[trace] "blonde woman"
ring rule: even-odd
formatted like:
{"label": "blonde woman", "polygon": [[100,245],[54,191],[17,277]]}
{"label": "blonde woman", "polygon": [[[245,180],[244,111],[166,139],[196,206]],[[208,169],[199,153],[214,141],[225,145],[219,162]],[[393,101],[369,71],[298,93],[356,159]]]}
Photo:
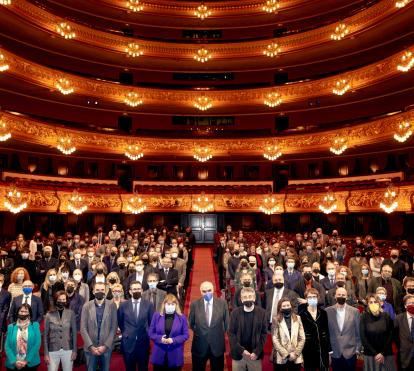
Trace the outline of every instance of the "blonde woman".
{"label": "blonde woman", "polygon": [[64,290],[64,284],[58,277],[57,271],[55,269],[51,269],[47,271],[45,279],[41,287],[41,297],[43,305],[44,312],[45,314],[53,307],[54,303],[54,297],[55,293],[59,291]]}
{"label": "blonde woman", "polygon": [[113,295],[112,290],[113,286],[120,283],[120,280],[118,274],[115,272],[111,272],[107,275],[106,279],[107,289],[108,287],[107,294],[107,299],[109,300],[113,299]]}
{"label": "blonde woman", "polygon": [[119,310],[119,308],[120,304],[126,300],[124,297],[124,293],[122,284],[118,283],[112,285],[111,292],[112,290],[112,300],[116,305]]}
{"label": "blonde woman", "polygon": [[368,293],[368,286],[370,281],[372,277],[372,275],[369,264],[364,262],[361,266],[361,276],[358,280],[357,292],[358,302],[365,305],[366,303],[365,299]]}
{"label": "blonde woman", "polygon": [[85,283],[83,281],[83,274],[81,269],[75,269],[73,272],[73,278],[76,283],[76,290],[81,297],[83,298],[85,303],[89,301],[90,294],[89,290],[89,286]]}
{"label": "blonde woman", "polygon": [[15,297],[23,294],[23,282],[31,279],[28,272],[25,268],[19,267],[12,272],[10,279],[11,282],[8,288],[8,290],[11,295],[11,299],[15,298]]}

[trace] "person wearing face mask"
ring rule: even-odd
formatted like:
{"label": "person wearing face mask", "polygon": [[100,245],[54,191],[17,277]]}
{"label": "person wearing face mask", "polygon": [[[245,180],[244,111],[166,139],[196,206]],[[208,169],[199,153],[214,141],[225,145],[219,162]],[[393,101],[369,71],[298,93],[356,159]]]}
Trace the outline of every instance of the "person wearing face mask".
{"label": "person wearing face mask", "polygon": [[90,290],[90,298],[93,298],[93,294],[94,288],[97,283],[105,283],[106,281],[107,270],[106,265],[102,262],[97,262],[95,266],[94,273],[92,277],[89,281],[88,283]]}
{"label": "person wearing face mask", "polygon": [[169,294],[173,294],[173,295],[177,296],[178,272],[176,269],[172,268],[171,258],[165,257],[162,260],[162,268],[158,272],[159,277],[160,281],[157,287],[165,291]]}
{"label": "person wearing face mask", "polygon": [[21,260],[18,261],[15,265],[16,267],[20,267],[25,269],[28,273],[31,279],[32,278],[35,282],[35,283],[40,285],[43,282],[38,279],[37,272],[37,267],[36,262],[34,259],[34,255],[32,256],[29,251],[28,249],[24,249],[21,253]]}
{"label": "person wearing face mask", "polygon": [[358,282],[356,286],[356,292],[358,300],[360,304],[366,305],[365,300],[366,297],[368,293],[368,286],[371,279],[372,278],[368,263],[366,263],[361,265],[361,276],[358,280]]}
{"label": "person wearing face mask", "polygon": [[365,312],[361,315],[360,328],[361,343],[364,350],[364,370],[371,371],[383,370],[392,371],[396,370],[395,361],[392,348],[394,324],[388,314],[382,311],[377,295],[371,294],[366,297],[367,307]]}
{"label": "person wearing face mask", "polygon": [[321,280],[320,279],[320,283],[326,292],[334,288],[336,288],[336,269],[335,265],[331,262],[326,263],[326,268],[327,276]]}
{"label": "person wearing face mask", "polygon": [[182,313],[177,298],[173,295],[167,294],[162,304],[162,308],[161,312],[155,312],[152,319],[149,330],[149,335],[154,345],[152,350],[151,361],[154,371],[180,371],[184,363],[184,343],[189,339],[187,319]]}
{"label": "person wearing face mask", "polygon": [[373,252],[373,255],[369,260],[370,267],[372,274],[373,277],[380,277],[381,275],[381,269],[384,258],[381,255],[381,253],[379,249],[375,249]]}
{"label": "person wearing face mask", "polygon": [[336,301],[336,289],[340,287],[345,288],[347,291],[347,297],[346,302],[348,305],[356,307],[358,303],[357,300],[356,296],[353,289],[348,285],[345,277],[343,273],[339,272],[336,275],[336,287],[331,289],[327,292],[325,300],[326,300],[326,307],[330,306],[335,305]]}
{"label": "person wearing face mask", "polygon": [[408,265],[408,274],[410,275],[414,275],[414,269],[413,265],[414,261],[414,257],[412,252],[409,248],[408,242],[404,240],[402,240],[400,244],[400,260],[401,260]]}
{"label": "person wearing face mask", "polygon": [[53,306],[54,300],[54,296],[57,291],[64,290],[64,284],[59,278],[55,269],[51,269],[47,271],[45,280],[42,285],[40,290],[41,294],[41,297],[43,305],[43,309],[45,313],[49,311]]}
{"label": "person wearing face mask", "polygon": [[325,304],[325,291],[321,285],[313,279],[312,270],[311,266],[309,264],[302,266],[302,276],[297,282],[294,291],[299,295],[298,302],[299,303],[298,310],[299,315],[305,308],[306,310],[307,302],[304,296],[306,290],[312,288],[316,289],[319,293],[319,300],[318,305],[324,308]]}
{"label": "person wearing face mask", "polygon": [[217,265],[219,276],[219,285],[221,290],[225,288],[224,281],[224,274],[225,272],[223,264],[223,258],[226,251],[226,247],[227,247],[226,243],[225,238],[226,237],[222,236],[219,242],[216,246],[214,252],[214,259]]}
{"label": "person wearing face mask", "polygon": [[115,225],[112,225],[112,229],[108,232],[108,235],[110,243],[114,246],[118,246],[120,242],[121,236],[120,232],[117,229],[117,225],[113,224]]}
{"label": "person wearing face mask", "polygon": [[34,256],[35,252],[38,251],[42,251],[44,246],[44,239],[40,231],[36,232],[29,244],[29,250],[31,255]]}
{"label": "person wearing face mask", "polygon": [[122,334],[121,343],[121,347],[126,370],[148,370],[150,343],[150,339],[148,334],[148,330],[153,316],[154,308],[152,304],[142,297],[142,287],[140,282],[132,281],[130,287],[130,299],[121,303],[118,312],[118,325]]}
{"label": "person wearing face mask", "polygon": [[19,267],[13,270],[10,278],[11,282],[9,286],[8,285],[8,290],[11,295],[12,299],[20,295],[22,295],[23,291],[22,292],[23,282],[31,279],[28,272],[25,268]]}
{"label": "person wearing face mask", "polygon": [[225,234],[224,235],[225,240],[226,242],[231,241],[233,240],[234,234],[232,231],[232,229],[231,225],[227,225]]}
{"label": "person wearing face mask", "polygon": [[22,260],[21,255],[21,251],[22,251],[27,248],[24,246],[20,249],[19,250],[18,245],[15,241],[11,241],[7,246],[8,253],[8,257],[13,260],[14,266],[18,266],[16,264]]}
{"label": "person wearing face mask", "polygon": [[110,254],[106,256],[102,259],[102,262],[106,265],[107,269],[108,272],[112,272],[117,266],[117,258],[119,257],[118,252],[118,248],[114,246],[112,246],[110,250]]}
{"label": "person wearing face mask", "polygon": [[392,267],[392,277],[399,281],[401,283],[408,272],[407,271],[405,262],[399,259],[400,253],[399,249],[395,248],[392,248],[390,252],[390,257],[383,260],[382,265],[388,265]]}
{"label": "person wearing face mask", "polygon": [[31,306],[32,312],[32,320],[40,323],[43,319],[43,305],[40,297],[33,295],[34,284],[31,280],[27,280],[23,282],[22,286],[23,294],[12,299],[9,312],[8,317],[9,322],[15,322],[17,318],[17,309],[23,304],[27,304]]}
{"label": "person wearing face mask", "polygon": [[[243,288],[250,287],[254,289],[254,285],[253,280],[250,273],[243,273],[240,277],[240,279],[241,287],[237,289],[234,295],[233,306],[234,307],[238,307],[243,305],[241,299],[241,291]],[[255,290],[256,294],[255,301],[255,305],[259,305],[260,303],[260,296],[259,291]]]}
{"label": "person wearing face mask", "polygon": [[158,274],[156,273],[149,273],[147,277],[147,279],[148,289],[147,289],[143,292],[142,297],[153,304],[155,310],[159,312],[162,310],[162,304],[165,298],[166,294],[166,292],[157,288],[159,281]]}
{"label": "person wearing face mask", "polygon": [[288,289],[293,290],[294,290],[296,284],[301,277],[301,275],[299,271],[295,269],[296,262],[295,258],[291,257],[288,257],[286,263],[286,269],[284,272],[284,279],[285,285]]}
{"label": "person wearing face mask", "polygon": [[404,296],[403,302],[406,312],[400,314],[396,317],[394,330],[397,348],[398,349],[399,369],[403,371],[410,371],[414,369],[414,296],[413,294],[408,294]]}
{"label": "person wearing face mask", "polygon": [[[113,296],[112,300],[115,304],[118,310],[119,308],[121,303],[125,301],[126,301],[122,284],[118,283],[120,284],[114,284],[112,288],[112,296]],[[119,332],[118,330],[117,334],[117,336]]]}
{"label": "person wearing face mask", "polygon": [[[81,270],[84,278],[86,283],[86,279],[89,267],[88,262],[89,261],[83,258],[82,257],[81,251],[80,249],[76,249],[73,251],[73,255],[74,259],[70,260],[69,263],[70,273],[73,274],[74,270],[77,269]],[[93,252],[93,249],[89,248],[87,252],[87,256],[89,257],[91,252]],[[93,254],[92,257],[93,259]]]}
{"label": "person wearing face mask", "polygon": [[77,330],[79,331],[80,327],[80,319],[82,309],[85,302],[85,301],[82,296],[80,296],[78,292],[76,290],[77,284],[75,280],[71,278],[69,278],[65,283],[64,287],[67,297],[68,308],[72,310],[75,314]]}
{"label": "person wearing face mask", "polygon": [[264,268],[263,272],[263,276],[264,284],[265,288],[271,288],[273,284],[272,282],[272,278],[274,274],[276,265],[276,261],[275,257],[271,256],[270,256],[267,261],[266,267]]}
{"label": "person wearing face mask", "polygon": [[121,256],[122,257],[118,257],[117,262],[117,267],[112,271],[118,275],[120,282],[124,282],[127,277],[128,277],[128,273],[127,262],[126,258]]}
{"label": "person wearing face mask", "polygon": [[118,325],[116,305],[111,301],[106,299],[106,287],[105,283],[97,282],[94,287],[93,292],[94,299],[84,304],[81,316],[81,327],[80,331],[83,341],[83,348],[86,359],[87,371],[95,371],[98,365],[101,371],[109,371],[113,344]]}
{"label": "person wearing face mask", "polygon": [[0,273],[0,339],[6,331],[7,316],[8,316],[10,306],[11,302],[11,294],[4,288],[3,287],[5,280],[5,279],[4,275]]}
{"label": "person wearing face mask", "polygon": [[407,294],[409,294],[414,295],[414,277],[408,276],[403,280],[404,293]]}
{"label": "person wearing face mask", "polygon": [[232,255],[229,259],[228,262],[228,271],[230,280],[234,282],[232,284],[234,285],[235,275],[236,271],[238,268],[240,264],[240,258],[241,260],[240,253],[240,247],[238,244],[234,244]]}
{"label": "person wearing face mask", "polygon": [[8,253],[5,249],[1,249],[0,252],[0,274],[3,274],[6,284],[9,284],[10,279],[10,275],[12,271],[14,266],[14,262],[12,258],[8,258]]}
{"label": "person wearing face mask", "polygon": [[147,280],[148,274],[149,273],[145,272],[144,265],[143,261],[139,258],[135,263],[135,272],[129,274],[127,278],[123,283],[124,291],[126,294],[126,298],[129,299],[129,296],[130,286],[132,282],[136,281],[141,283],[143,290],[149,289],[148,288]]}
{"label": "person wearing face mask", "polygon": [[183,298],[183,289],[185,288],[186,270],[187,267],[185,262],[183,259],[179,258],[179,252],[178,247],[172,247],[170,250],[171,257],[172,263],[172,267],[178,271],[178,286],[177,288]]}
{"label": "person wearing face mask", "polygon": [[84,302],[88,302],[89,301],[90,293],[90,289],[88,285],[88,284],[83,282],[83,278],[82,271],[77,269],[75,269],[73,273],[73,279],[76,283],[75,287],[75,291],[80,295]]}
{"label": "person wearing face mask", "polygon": [[312,265],[312,272],[313,278],[316,282],[320,283],[322,279],[326,278],[320,272],[320,263],[318,262],[313,262]]}
{"label": "person wearing face mask", "polygon": [[115,284],[120,284],[120,281],[118,275],[114,272],[112,272],[108,274],[106,278],[107,290],[106,297],[108,300],[112,300],[113,299],[113,295],[112,290]]}
{"label": "person wearing face mask", "polygon": [[349,261],[348,266],[352,273],[352,276],[359,280],[361,277],[361,269],[363,264],[367,264],[365,257],[362,257],[362,254],[360,249],[356,249],[353,257],[351,257]]}
{"label": "person wearing face mask", "polygon": [[388,314],[393,322],[395,318],[396,317],[395,312],[391,304],[386,301],[387,295],[386,289],[382,287],[378,287],[376,290],[376,295],[381,307],[381,309],[383,312]]}
{"label": "person wearing face mask", "polygon": [[16,321],[10,324],[7,329],[7,334],[5,344],[6,361],[5,365],[8,371],[17,369],[25,371],[36,370],[40,364],[40,356],[41,336],[39,324],[38,322],[32,320],[32,312],[29,304],[22,304],[17,310],[17,316]]}
{"label": "person wearing face mask", "polygon": [[72,310],[68,308],[68,299],[65,291],[59,291],[55,294],[54,301],[54,308],[46,314],[45,318],[43,338],[44,350],[44,362],[48,367],[48,371],[57,371],[61,363],[63,371],[71,371],[73,368],[73,362],[76,358],[77,354],[77,330],[75,314]]}

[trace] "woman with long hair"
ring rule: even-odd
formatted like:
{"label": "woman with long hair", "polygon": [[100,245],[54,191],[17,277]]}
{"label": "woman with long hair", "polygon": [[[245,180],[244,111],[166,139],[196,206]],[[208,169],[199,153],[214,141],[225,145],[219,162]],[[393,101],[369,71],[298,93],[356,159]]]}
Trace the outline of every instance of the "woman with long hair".
{"label": "woman with long hair", "polygon": [[55,293],[61,290],[64,290],[64,284],[59,278],[56,269],[49,269],[46,274],[45,280],[41,287],[41,297],[43,305],[44,313],[46,313],[53,307],[54,303],[54,297]]}

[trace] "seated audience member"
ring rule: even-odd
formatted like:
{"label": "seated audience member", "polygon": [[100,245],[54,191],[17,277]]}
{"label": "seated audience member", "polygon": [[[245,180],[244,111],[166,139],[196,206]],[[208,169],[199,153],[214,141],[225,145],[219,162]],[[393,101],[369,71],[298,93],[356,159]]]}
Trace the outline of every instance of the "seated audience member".
{"label": "seated audience member", "polygon": [[395,337],[398,353],[399,363],[402,371],[410,371],[414,369],[414,299],[414,294],[407,294],[402,301],[406,312],[398,314],[395,321]]}
{"label": "seated audience member", "polygon": [[391,320],[395,320],[395,312],[391,304],[386,301],[387,296],[387,292],[385,288],[383,287],[378,287],[376,290],[376,294],[381,307],[381,310],[386,313],[390,316]]}
{"label": "seated audience member", "polygon": [[33,290],[34,286],[33,282],[28,280],[23,282],[22,287],[22,294],[17,296],[12,299],[8,317],[9,322],[16,322],[17,318],[18,310],[23,304],[28,304],[31,308],[31,320],[35,322],[41,322],[43,318],[43,312],[44,314],[43,305],[41,298],[33,294]]}

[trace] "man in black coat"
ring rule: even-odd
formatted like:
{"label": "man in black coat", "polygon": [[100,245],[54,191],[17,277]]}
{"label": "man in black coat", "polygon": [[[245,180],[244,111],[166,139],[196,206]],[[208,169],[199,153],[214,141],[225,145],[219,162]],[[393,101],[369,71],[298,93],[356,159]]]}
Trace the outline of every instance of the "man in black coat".
{"label": "man in black coat", "polygon": [[37,296],[33,295],[33,290],[34,286],[33,282],[29,281],[24,281],[22,285],[23,294],[17,296],[12,300],[8,317],[10,323],[16,322],[17,318],[17,311],[20,306],[25,303],[30,304],[32,311],[32,322],[41,322],[43,318],[43,304],[41,298]]}
{"label": "man in black coat", "polygon": [[82,258],[80,249],[76,249],[73,251],[74,259],[69,261],[69,267],[71,275],[73,275],[74,270],[79,269],[82,271],[83,282],[86,282],[88,271],[89,265],[87,260]]}
{"label": "man in black coat", "polygon": [[38,278],[38,282],[43,282],[47,273],[48,270],[53,269],[57,269],[59,265],[59,262],[57,258],[52,257],[52,247],[50,246],[45,246],[43,249],[43,258],[38,261],[37,264]]}
{"label": "man in black coat", "polygon": [[400,369],[403,371],[407,371],[414,370],[414,295],[409,294],[404,297],[403,302],[406,312],[398,314],[395,320],[395,338],[398,350]]}
{"label": "man in black coat", "polygon": [[400,254],[398,249],[396,248],[392,248],[390,252],[390,258],[384,259],[382,265],[382,266],[387,265],[391,266],[392,270],[392,277],[399,281],[401,284],[407,273],[406,266],[404,261],[400,260],[399,257]]}
{"label": "man in black coat", "polygon": [[158,288],[165,291],[169,294],[173,294],[173,295],[177,296],[178,272],[176,269],[172,268],[172,263],[171,258],[165,256],[162,260],[162,268],[158,270],[159,279]]}
{"label": "man in black coat", "polygon": [[299,296],[298,302],[299,304],[298,311],[299,315],[302,311],[302,310],[306,309],[307,301],[303,298],[307,288],[313,288],[317,289],[319,293],[319,297],[318,306],[323,308],[325,305],[325,291],[321,285],[313,279],[312,270],[311,265],[307,265],[303,266],[302,271],[302,276],[297,283],[294,290]]}
{"label": "man in black coat", "polygon": [[84,303],[84,301],[83,297],[79,295],[76,291],[77,284],[75,280],[71,278],[69,278],[65,283],[65,290],[67,294],[68,297],[69,309],[73,310],[75,314],[76,320],[77,329],[79,332],[80,328],[81,314]]}

